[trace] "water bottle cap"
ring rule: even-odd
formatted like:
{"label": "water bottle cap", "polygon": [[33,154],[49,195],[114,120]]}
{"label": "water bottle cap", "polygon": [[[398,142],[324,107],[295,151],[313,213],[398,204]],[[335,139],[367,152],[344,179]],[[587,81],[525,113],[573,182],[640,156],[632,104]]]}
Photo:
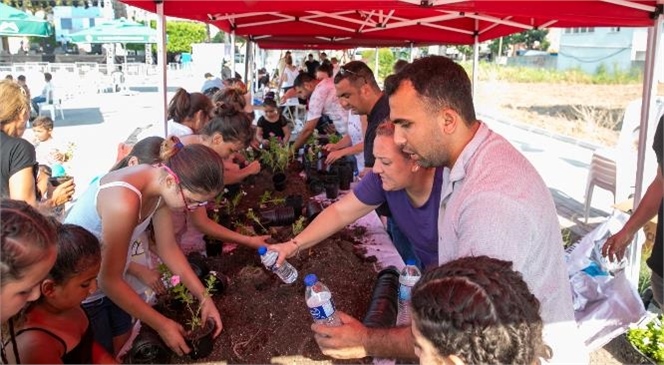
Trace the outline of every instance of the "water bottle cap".
{"label": "water bottle cap", "polygon": [[305,286],[313,286],[318,280],[316,275],[314,274],[309,274],[305,276],[304,280]]}
{"label": "water bottle cap", "polygon": [[267,247],[263,246],[262,246],[258,248],[258,252],[261,256],[265,255],[267,251]]}
{"label": "water bottle cap", "polygon": [[60,164],[53,164],[51,167],[51,176],[54,177],[61,177],[66,175],[66,173],[64,167]]}
{"label": "water bottle cap", "polygon": [[412,259],[408,259],[407,261],[406,259],[406,265],[411,266],[415,266],[416,264],[416,260]]}

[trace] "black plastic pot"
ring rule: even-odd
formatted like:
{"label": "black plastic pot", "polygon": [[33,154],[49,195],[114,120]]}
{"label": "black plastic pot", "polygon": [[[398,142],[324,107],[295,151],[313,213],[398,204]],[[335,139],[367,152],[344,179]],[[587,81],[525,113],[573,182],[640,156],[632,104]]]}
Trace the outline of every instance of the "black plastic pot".
{"label": "black plastic pot", "polygon": [[285,174],[280,172],[281,173],[275,173],[272,178],[273,184],[276,191],[282,191],[286,189],[286,184],[287,180]]}
{"label": "black plastic pot", "polygon": [[327,199],[335,199],[338,197],[339,189],[339,180],[337,177],[333,177],[329,176],[326,180],[324,185]]}
{"label": "black plastic pot", "polygon": [[398,311],[399,272],[394,266],[391,266],[379,272],[373,288],[371,300],[366,314],[363,320],[364,325],[368,327],[379,328],[386,328],[393,327],[396,323]]}
{"label": "black plastic pot", "polygon": [[165,364],[171,362],[172,352],[163,341],[156,331],[149,327],[144,325],[139,333],[133,342],[132,346],[124,360],[129,364]]}
{"label": "black plastic pot", "polygon": [[235,230],[235,224],[231,215],[225,212],[219,212],[218,216],[217,223],[231,230]]}
{"label": "black plastic pot", "polygon": [[213,288],[213,294],[218,295],[223,294],[230,284],[230,280],[229,277],[223,274],[216,271],[210,271],[205,280],[204,285],[207,280],[210,276],[214,276],[216,279]]}
{"label": "black plastic pot", "polygon": [[201,359],[210,355],[213,349],[214,341],[212,337],[215,329],[215,324],[212,319],[208,319],[203,328],[202,328],[194,334],[188,334],[184,337],[187,344],[191,349],[191,351],[188,355],[193,360]]}
{"label": "black plastic pot", "polygon": [[205,258],[198,254],[190,254],[187,259],[192,269],[198,278],[203,281],[208,274],[210,270],[208,266],[205,261]]}
{"label": "black plastic pot", "polygon": [[295,218],[299,218],[302,214],[303,204],[303,199],[301,195],[291,195],[287,196],[285,201],[285,205],[293,208],[295,214]]}
{"label": "black plastic pot", "polygon": [[207,236],[204,237],[206,253],[207,257],[215,257],[221,255],[221,254],[223,250],[223,242]]}
{"label": "black plastic pot", "polygon": [[340,190],[350,190],[350,186],[353,179],[353,171],[351,165],[345,162],[337,166],[338,170],[339,180],[339,186]]}
{"label": "black plastic pot", "polygon": [[307,203],[306,210],[306,215],[309,222],[313,221],[319,213],[323,211],[323,207],[319,202],[312,200]]}
{"label": "black plastic pot", "polygon": [[232,184],[224,186],[227,191],[224,195],[226,198],[231,199],[237,195],[241,188],[241,185],[238,183],[234,184]]}
{"label": "black plastic pot", "polygon": [[49,180],[50,186],[51,184],[54,188],[55,187],[63,183],[72,179],[74,178],[71,176],[61,176],[59,177],[50,177]]}
{"label": "black plastic pot", "polygon": [[308,182],[308,187],[310,194],[315,196],[316,195],[321,194],[325,189],[323,182],[315,178],[311,178]]}
{"label": "black plastic pot", "polygon": [[295,212],[292,206],[279,206],[272,209],[261,211],[260,214],[261,218],[268,221],[269,226],[283,226],[292,224],[295,220]]}

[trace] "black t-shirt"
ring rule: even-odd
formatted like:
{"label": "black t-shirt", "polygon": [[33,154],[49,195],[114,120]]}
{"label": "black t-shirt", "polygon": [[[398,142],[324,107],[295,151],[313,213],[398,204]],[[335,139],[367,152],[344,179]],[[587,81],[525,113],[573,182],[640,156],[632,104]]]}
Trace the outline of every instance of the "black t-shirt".
{"label": "black t-shirt", "polygon": [[10,136],[3,132],[0,132],[0,197],[9,197],[9,180],[11,176],[27,167],[32,167],[34,176],[36,179],[37,166],[35,147],[27,141],[21,138],[15,138]]}
{"label": "black t-shirt", "polygon": [[[664,198],[660,203],[658,214],[658,220],[654,243],[651,255],[646,262],[653,272],[657,273],[660,277],[664,277],[664,243],[663,245],[664,237],[663,231],[664,227]],[[663,171],[663,152],[664,148],[663,144],[664,134],[663,132],[664,116],[662,116],[659,121],[654,137],[653,148],[655,152],[659,168]]]}
{"label": "black t-shirt", "polygon": [[390,112],[389,101],[387,95],[383,94],[378,100],[367,117],[367,129],[365,133],[364,144],[364,153],[365,167],[373,167],[375,160],[373,153],[373,147],[378,125],[389,118]]}
{"label": "black t-shirt", "polygon": [[320,63],[318,61],[314,60],[310,61],[305,61],[305,65],[307,69],[307,73],[312,77],[315,78],[316,76],[316,70],[320,65]]}
{"label": "black t-shirt", "polygon": [[281,115],[278,121],[273,123],[268,121],[264,116],[261,116],[257,123],[258,127],[262,128],[262,139],[269,139],[271,133],[276,137],[285,138],[285,134],[282,128],[288,124],[288,120],[282,115]]}

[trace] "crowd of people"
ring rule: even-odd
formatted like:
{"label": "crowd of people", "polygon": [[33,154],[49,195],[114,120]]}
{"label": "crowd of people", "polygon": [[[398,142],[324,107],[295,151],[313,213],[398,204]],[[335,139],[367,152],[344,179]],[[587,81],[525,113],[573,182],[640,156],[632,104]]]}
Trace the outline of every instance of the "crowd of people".
{"label": "crowd of people", "polygon": [[[51,211],[71,199],[75,186],[73,180],[56,186],[39,175],[64,158],[51,141],[53,122],[43,117],[33,122],[37,147],[21,138],[30,114],[30,98],[22,86],[10,80],[0,81],[0,159],[2,234],[1,299],[3,363],[113,363],[128,339],[135,319],[149,325],[178,356],[190,352],[183,327],[149,305],[146,293],[166,290],[152,260],[163,263],[201,303],[201,318],[215,322],[215,337],[223,330],[223,318],[188,263],[185,254],[204,251],[203,235],[256,248],[267,245],[279,254],[278,264],[375,210],[385,220],[385,227],[404,262],[413,260],[425,273],[412,291],[412,325],[392,328],[370,328],[340,311],[341,326],[312,325],[313,335],[323,354],[344,360],[369,356],[435,363],[584,363],[589,359],[576,328],[560,230],[552,196],[533,166],[510,143],[477,118],[468,76],[462,67],[446,57],[429,56],[410,63],[399,61],[381,89],[372,70],[360,60],[342,65],[320,53],[320,62],[309,57],[302,72],[294,70],[288,53],[278,83],[286,97],[266,95],[262,106],[264,113],[255,124],[245,85],[236,81],[223,82],[209,73],[200,93],[179,89],[169,103],[166,139],[161,125],[145,130],[119,157],[115,166],[89,183],[61,223]],[[205,205],[223,192],[225,185],[240,183],[248,176],[260,172],[258,161],[241,168],[234,161],[239,151],[266,144],[273,135],[296,152],[316,130],[339,135],[340,141],[326,146],[328,162],[344,157],[354,162],[360,179],[349,193],[327,208],[298,235],[287,242],[268,244],[268,236],[246,236],[222,226],[207,217]],[[623,230],[608,240],[604,254],[620,259],[636,230],[659,211],[660,224],[650,265],[655,299],[662,304],[662,218],[661,127],[660,119],[658,152],[659,172],[638,209]],[[296,139],[291,138],[292,124],[283,111],[291,98],[307,101],[307,117]],[[135,260],[131,253],[135,244],[151,254],[147,260]]]}

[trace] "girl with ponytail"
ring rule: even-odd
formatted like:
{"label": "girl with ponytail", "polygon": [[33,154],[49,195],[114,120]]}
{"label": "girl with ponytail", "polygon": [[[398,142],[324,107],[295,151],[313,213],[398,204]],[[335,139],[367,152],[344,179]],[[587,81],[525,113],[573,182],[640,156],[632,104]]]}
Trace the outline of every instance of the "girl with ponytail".
{"label": "girl with ponytail", "polygon": [[219,313],[212,300],[204,300],[204,287],[192,270],[175,239],[172,224],[171,211],[192,211],[204,205],[223,191],[223,160],[211,149],[201,145],[185,145],[176,137],[169,137],[161,145],[159,162],[126,167],[111,172],[94,182],[72,208],[65,222],[80,225],[92,233],[100,240],[102,247],[102,258],[98,282],[100,290],[88,297],[83,303],[95,332],[95,339],[112,354],[117,354],[130,334],[133,316],[156,330],[168,346],[180,356],[191,351],[184,339],[184,329],[180,324],[162,315],[149,306],[131,287],[123,277],[129,264],[130,244],[153,222],[157,254],[174,275],[178,275],[186,287],[203,303],[201,313],[202,319],[212,318],[216,324],[215,337],[221,332],[222,325]]}

